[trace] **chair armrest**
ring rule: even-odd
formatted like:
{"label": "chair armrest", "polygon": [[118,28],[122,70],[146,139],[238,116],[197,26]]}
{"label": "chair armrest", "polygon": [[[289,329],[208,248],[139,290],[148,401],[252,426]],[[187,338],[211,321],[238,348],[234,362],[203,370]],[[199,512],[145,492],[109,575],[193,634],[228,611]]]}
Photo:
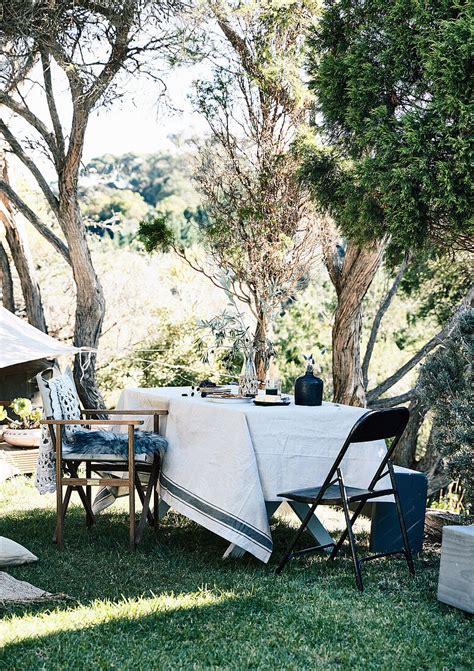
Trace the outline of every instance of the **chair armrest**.
{"label": "chair armrest", "polygon": [[84,426],[99,425],[118,425],[139,426],[143,424],[143,420],[132,419],[128,420],[99,420],[87,419],[57,420],[54,419],[50,420],[41,420],[39,424],[50,425],[80,425]]}
{"label": "chair armrest", "polygon": [[168,415],[168,411],[166,410],[141,409],[131,410],[122,410],[86,409],[81,410],[81,414],[98,414],[123,415],[139,415],[143,416],[152,415]]}

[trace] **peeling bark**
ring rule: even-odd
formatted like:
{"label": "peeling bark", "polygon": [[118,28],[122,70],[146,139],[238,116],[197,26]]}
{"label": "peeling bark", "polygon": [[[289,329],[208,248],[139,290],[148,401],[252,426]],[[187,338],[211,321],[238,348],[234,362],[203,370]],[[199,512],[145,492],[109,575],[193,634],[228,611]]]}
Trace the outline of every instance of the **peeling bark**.
{"label": "peeling bark", "polygon": [[[67,175],[59,183],[60,196],[59,220],[70,251],[71,266],[76,287],[76,305],[74,335],[74,345],[94,348],[98,348],[105,311],[105,299],[102,287],[94,268],[85,233],[75,189],[71,187]],[[74,366],[74,378],[79,395],[84,407],[95,408],[104,407],[104,402],[99,391],[96,380],[96,354],[91,354],[86,362],[80,354],[76,356]]]}
{"label": "peeling bark", "polygon": [[15,307],[13,283],[9,259],[3,244],[0,243],[0,273],[2,293],[2,303],[3,307],[14,313],[15,311]]}
{"label": "peeling bark", "polygon": [[[0,192],[0,220],[5,228],[7,242],[19,277],[27,315],[29,323],[46,333],[47,329],[39,284],[37,280],[33,261],[27,239],[23,232],[20,224],[15,221],[13,209],[10,202],[3,192]],[[8,185],[8,168],[4,151],[0,150],[0,176]]]}
{"label": "peeling bark", "polygon": [[335,237],[323,243],[325,263],[337,293],[337,304],[332,332],[332,357],[334,402],[363,407],[367,404],[360,354],[360,340],[362,313],[362,303],[382,260],[385,243],[380,242],[362,249],[350,241],[344,250],[336,244]]}

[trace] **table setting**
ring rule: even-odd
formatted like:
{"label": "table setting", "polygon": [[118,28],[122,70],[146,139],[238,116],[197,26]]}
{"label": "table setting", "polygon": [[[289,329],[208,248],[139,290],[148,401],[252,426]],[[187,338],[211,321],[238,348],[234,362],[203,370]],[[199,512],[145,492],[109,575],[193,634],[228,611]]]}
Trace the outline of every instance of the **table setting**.
{"label": "table setting", "polygon": [[[283,501],[277,494],[290,489],[314,485],[324,479],[352,426],[368,410],[322,401],[322,384],[311,382],[312,364],[308,363],[304,389],[296,382],[294,395],[282,394],[278,380],[269,380],[249,392],[245,385],[209,386],[208,381],[196,387],[129,388],[122,391],[116,409],[163,409],[169,412],[161,428],[168,441],[168,449],[163,462],[160,480],[160,496],[163,503],[225,539],[235,548],[249,552],[265,563],[269,560],[274,547],[268,518]],[[386,448],[384,441],[375,444],[358,444],[356,450],[351,449],[343,466],[345,481],[350,485],[366,487],[375,471]],[[329,535],[316,517],[311,531],[319,541],[328,541]],[[150,417],[144,416],[144,430],[151,430]],[[294,508],[298,516],[306,514],[300,504]]]}

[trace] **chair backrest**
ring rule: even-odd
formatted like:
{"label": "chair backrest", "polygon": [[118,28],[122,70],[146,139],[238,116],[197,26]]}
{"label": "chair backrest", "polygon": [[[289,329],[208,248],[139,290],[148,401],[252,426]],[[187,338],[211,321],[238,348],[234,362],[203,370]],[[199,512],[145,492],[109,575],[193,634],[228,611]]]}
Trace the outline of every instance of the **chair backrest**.
{"label": "chair backrest", "polygon": [[354,424],[343,445],[321,488],[325,489],[332,481],[351,444],[381,440],[392,438],[394,439],[383,458],[369,486],[371,489],[380,478],[396,446],[406,427],[409,417],[409,412],[406,407],[368,411]]}
{"label": "chair backrest", "polygon": [[[60,375],[51,376],[51,368],[39,373],[36,377],[42,400],[45,418],[50,419],[80,419],[81,415],[80,401],[75,387],[71,369],[67,368],[64,374]],[[66,438],[79,429],[79,425],[67,425],[64,432]],[[55,439],[54,430],[50,427],[51,436],[54,444]]]}

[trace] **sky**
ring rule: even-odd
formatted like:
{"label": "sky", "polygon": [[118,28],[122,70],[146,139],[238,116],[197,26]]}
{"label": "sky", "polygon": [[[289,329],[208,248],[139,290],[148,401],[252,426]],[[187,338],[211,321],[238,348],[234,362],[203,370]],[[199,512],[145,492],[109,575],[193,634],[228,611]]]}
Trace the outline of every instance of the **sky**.
{"label": "sky", "polygon": [[[142,153],[171,149],[173,144],[169,138],[170,135],[182,135],[183,139],[204,134],[208,129],[205,120],[193,110],[188,97],[195,80],[209,76],[208,67],[201,65],[177,68],[163,75],[168,105],[161,95],[164,86],[144,77],[129,77],[120,83],[126,93],[108,107],[100,107],[91,114],[85,138],[83,157],[84,165],[93,158],[106,153],[121,154],[129,152]],[[28,84],[23,91],[30,108],[50,126],[50,119],[43,91],[34,84]],[[61,118],[66,120],[65,128],[69,127],[70,101],[66,81],[62,81],[57,69],[54,77],[55,95]],[[3,108],[2,117],[23,142],[26,137],[23,124],[7,109]],[[34,157],[46,178],[51,181],[56,180],[54,170],[50,162],[42,158],[41,154],[34,152]],[[30,181],[31,177],[26,169],[17,160],[10,161],[10,178],[20,177]]]}
{"label": "sky", "polygon": [[100,109],[91,116],[87,132],[84,153],[85,162],[96,156],[106,153],[122,154],[128,152],[152,152],[169,147],[172,143],[167,139],[170,134],[182,134],[186,137],[205,133],[207,129],[205,122],[197,113],[193,112],[188,97],[193,81],[204,73],[196,66],[177,69],[164,77],[168,96],[174,110],[160,100],[160,84],[143,79],[127,82],[127,94],[122,100],[114,103],[110,109]]}

